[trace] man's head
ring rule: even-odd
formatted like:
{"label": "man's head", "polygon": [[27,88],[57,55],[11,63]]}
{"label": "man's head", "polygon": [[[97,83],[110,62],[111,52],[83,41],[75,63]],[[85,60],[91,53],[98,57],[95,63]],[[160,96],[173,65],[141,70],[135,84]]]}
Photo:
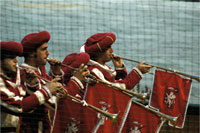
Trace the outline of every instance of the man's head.
{"label": "man's head", "polygon": [[[90,58],[89,54],[85,53],[72,53],[68,55],[67,55],[64,59],[62,63],[68,66],[75,68],[79,68],[81,64],[84,64],[85,65],[89,62]],[[65,83],[67,83],[72,75],[72,74],[74,70],[64,67],[62,69],[64,73],[64,79]]]}
{"label": "man's head", "polygon": [[96,61],[100,59],[100,58],[104,60],[104,62],[107,62],[111,60],[111,54],[113,53],[112,44],[115,42],[116,38],[115,34],[110,32],[105,32],[107,33],[97,33],[88,38],[84,44],[81,49],[82,51],[80,52],[85,52],[89,54],[91,58],[92,59]]}
{"label": "man's head", "polygon": [[50,36],[49,32],[45,31],[42,31],[38,33],[31,33],[27,35],[23,38],[21,42],[24,49],[23,54],[24,58],[25,56],[25,61],[29,60],[31,59],[34,64],[31,64],[37,66],[45,65],[47,60],[48,54],[49,56],[48,45],[48,41],[50,40]]}
{"label": "man's head", "polygon": [[2,41],[0,42],[1,56],[1,62],[0,60],[1,66],[1,70],[2,70],[4,74],[9,75],[11,73],[16,73],[16,66],[18,61],[17,56],[21,56],[23,52],[23,48],[21,44],[19,42],[11,41]]}

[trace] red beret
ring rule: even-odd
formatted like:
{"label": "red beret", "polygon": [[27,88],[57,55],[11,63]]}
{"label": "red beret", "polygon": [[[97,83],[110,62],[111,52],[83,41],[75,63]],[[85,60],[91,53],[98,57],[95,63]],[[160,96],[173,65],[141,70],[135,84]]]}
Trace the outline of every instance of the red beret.
{"label": "red beret", "polygon": [[23,51],[23,47],[22,47],[21,43],[13,41],[1,41],[0,44],[1,50],[1,54],[11,55],[22,56]]}
{"label": "red beret", "polygon": [[[90,56],[86,53],[72,53],[68,55],[67,55],[63,61],[63,65],[64,64],[71,67],[76,68],[80,68],[78,67],[82,64],[87,64],[89,62],[90,58]],[[68,79],[72,76],[72,72],[73,70],[65,67],[62,69],[65,74],[64,75],[64,79],[66,80],[70,80]]]}
{"label": "red beret", "polygon": [[31,33],[27,35],[22,39],[21,43],[24,49],[24,51],[22,52],[27,53],[32,52],[34,49],[38,47],[44,43],[48,42],[50,38],[50,35],[48,31],[42,31],[38,33]]}
{"label": "red beret", "polygon": [[109,48],[114,43],[116,39],[116,35],[115,34],[110,32],[105,32],[107,33],[97,33],[88,38],[84,45],[85,45],[85,52],[89,53],[90,54],[97,52],[101,52],[105,49]]}

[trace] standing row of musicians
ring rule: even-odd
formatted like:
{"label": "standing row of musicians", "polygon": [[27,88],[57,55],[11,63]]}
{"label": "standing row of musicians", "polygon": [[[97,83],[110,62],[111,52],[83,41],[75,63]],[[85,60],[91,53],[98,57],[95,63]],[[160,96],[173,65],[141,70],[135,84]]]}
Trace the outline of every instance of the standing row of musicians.
{"label": "standing row of musicians", "polygon": [[[0,64],[1,62],[0,92],[1,96],[0,97],[1,101],[13,106],[16,110],[29,113],[29,115],[15,116],[6,112],[1,112],[1,128],[8,126],[15,126],[17,131],[21,133],[41,133],[45,132],[49,133],[52,129],[54,114],[59,105],[57,97],[61,95],[62,89],[66,90],[69,94],[74,95],[79,91],[80,97],[83,98],[85,89],[85,79],[87,75],[92,74],[97,78],[123,88],[128,89],[132,89],[142,79],[142,75],[148,72],[151,67],[143,62],[139,63],[128,75],[122,60],[119,56],[113,54],[112,44],[114,44],[116,37],[114,33],[106,32],[108,33],[97,33],[88,38],[81,48],[81,53],[72,53],[66,56],[62,63],[58,60],[54,58],[48,59],[49,54],[48,47],[48,43],[50,39],[50,34],[46,31],[42,31],[38,33],[31,33],[27,35],[22,39],[21,43],[13,41],[1,41],[1,57]],[[24,56],[24,63],[19,66],[17,56]],[[49,74],[46,73],[45,68],[48,60],[50,66],[50,70]],[[105,64],[112,60],[115,70]],[[74,70],[61,66],[64,64],[78,69]]]}

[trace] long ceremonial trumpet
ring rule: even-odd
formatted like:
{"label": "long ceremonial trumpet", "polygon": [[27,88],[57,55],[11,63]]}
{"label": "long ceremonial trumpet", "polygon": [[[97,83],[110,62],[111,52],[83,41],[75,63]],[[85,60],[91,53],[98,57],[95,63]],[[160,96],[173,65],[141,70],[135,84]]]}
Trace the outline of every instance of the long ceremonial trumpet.
{"label": "long ceremonial trumpet", "polygon": [[[125,89],[112,85],[112,83],[103,81],[104,80],[97,79],[94,75],[90,74],[86,76],[90,78],[91,78],[93,82],[99,82],[107,85],[112,87],[113,88],[121,91],[126,93],[127,94],[132,95],[130,96],[134,96],[142,100],[142,102],[144,102],[148,96],[149,95],[144,95],[137,93],[134,92],[129,90]],[[78,70],[78,68],[71,67],[62,63],[61,62],[61,66],[74,70]],[[46,60],[49,62],[49,59]]]}
{"label": "long ceremonial trumpet", "polygon": [[[71,67],[62,63],[61,61],[59,64],[64,67],[74,70],[78,70],[78,68]],[[48,57],[47,59],[48,63],[50,63],[50,59]]]}
{"label": "long ceremonial trumpet", "polygon": [[[192,75],[187,74],[180,72],[178,72],[178,71],[165,68],[155,65],[147,64],[148,65],[149,65],[156,68],[171,72],[176,73],[182,75],[186,77],[188,77],[197,81],[200,82],[200,77]],[[120,57],[121,59],[133,62],[137,63],[141,63],[138,61],[134,60],[122,57]]]}
{"label": "long ceremonial trumpet", "polygon": [[[119,112],[116,114],[112,114],[103,110],[96,107],[90,104],[87,104],[87,108],[88,107],[102,114],[112,120],[112,122],[116,122],[117,118],[118,118]],[[79,99],[67,93],[67,91],[63,89],[62,92],[62,94],[64,90],[64,95],[81,104],[82,104],[82,100]]]}
{"label": "long ceremonial trumpet", "polygon": [[173,117],[160,112],[153,109],[140,103],[133,100],[131,101],[138,105],[152,112],[165,119],[169,121],[175,126],[176,126],[176,124],[180,116],[180,113],[177,117]]}
{"label": "long ceremonial trumpet", "polygon": [[[107,117],[113,121],[111,122],[115,122],[117,120],[119,113],[115,114],[112,114],[103,110],[100,109],[92,105],[88,104],[87,105],[86,107],[88,107],[94,110],[95,111],[96,111]],[[76,101],[76,102],[81,104],[83,103],[82,100],[79,99],[67,93],[67,92],[64,88],[60,90],[57,90],[61,93],[62,93],[63,96],[67,96],[67,97],[71,98],[72,101]],[[50,81],[38,75],[35,75],[36,77],[45,81],[46,82],[50,82]],[[24,68],[17,66],[19,69],[24,69]],[[32,68],[28,68],[26,69],[30,69]],[[47,106],[46,103],[45,105]]]}
{"label": "long ceremonial trumpet", "polygon": [[98,79],[94,76],[92,75],[93,76],[92,81],[96,82],[99,83],[97,82],[105,84],[113,88],[123,92],[126,94],[137,97],[137,98],[142,99],[140,100],[144,103],[146,99],[148,96],[149,95],[143,95],[129,90],[115,86],[111,83],[110,82],[106,82],[102,80]]}

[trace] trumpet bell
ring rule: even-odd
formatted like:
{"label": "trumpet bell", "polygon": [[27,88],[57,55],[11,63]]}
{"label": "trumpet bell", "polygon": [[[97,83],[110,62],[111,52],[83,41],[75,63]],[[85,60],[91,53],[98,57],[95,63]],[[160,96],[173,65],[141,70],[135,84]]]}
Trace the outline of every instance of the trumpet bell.
{"label": "trumpet bell", "polygon": [[176,117],[171,117],[169,121],[171,122],[174,127],[175,127],[177,122],[178,122],[180,115],[180,114]]}
{"label": "trumpet bell", "polygon": [[116,114],[111,114],[110,117],[113,123],[115,123],[117,120],[119,116],[120,112],[120,111]]}

